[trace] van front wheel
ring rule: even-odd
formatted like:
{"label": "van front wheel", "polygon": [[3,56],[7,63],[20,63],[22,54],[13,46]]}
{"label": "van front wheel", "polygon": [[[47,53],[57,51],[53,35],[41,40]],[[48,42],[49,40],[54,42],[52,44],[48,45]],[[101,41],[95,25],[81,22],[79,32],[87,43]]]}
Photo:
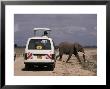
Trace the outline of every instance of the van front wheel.
{"label": "van front wheel", "polygon": [[27,69],[28,70],[33,68],[33,66],[29,64],[25,64],[25,69]]}
{"label": "van front wheel", "polygon": [[55,67],[55,64],[51,65],[50,64],[49,68],[52,72],[53,71]]}
{"label": "van front wheel", "polygon": [[25,64],[25,69],[29,69],[30,65],[29,64]]}

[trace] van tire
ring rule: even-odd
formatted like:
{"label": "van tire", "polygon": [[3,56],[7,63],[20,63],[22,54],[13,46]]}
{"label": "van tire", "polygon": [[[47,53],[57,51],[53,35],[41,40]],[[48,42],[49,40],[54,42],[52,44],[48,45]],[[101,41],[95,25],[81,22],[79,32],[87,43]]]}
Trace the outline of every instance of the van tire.
{"label": "van tire", "polygon": [[29,69],[29,64],[25,64],[25,69],[29,70],[27,69]]}
{"label": "van tire", "polygon": [[52,71],[53,71],[55,67],[55,64],[49,66],[51,72]]}
{"label": "van tire", "polygon": [[54,66],[51,66],[50,69],[52,72],[54,70]]}
{"label": "van tire", "polygon": [[33,68],[33,66],[29,64],[25,64],[25,69],[28,70]]}

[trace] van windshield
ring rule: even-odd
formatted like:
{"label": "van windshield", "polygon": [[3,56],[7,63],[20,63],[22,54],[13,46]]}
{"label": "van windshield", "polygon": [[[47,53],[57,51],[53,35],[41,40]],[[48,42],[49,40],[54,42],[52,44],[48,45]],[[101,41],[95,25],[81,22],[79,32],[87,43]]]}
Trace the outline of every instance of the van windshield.
{"label": "van windshield", "polygon": [[51,50],[51,47],[50,40],[46,39],[31,39],[29,42],[28,49],[42,50]]}

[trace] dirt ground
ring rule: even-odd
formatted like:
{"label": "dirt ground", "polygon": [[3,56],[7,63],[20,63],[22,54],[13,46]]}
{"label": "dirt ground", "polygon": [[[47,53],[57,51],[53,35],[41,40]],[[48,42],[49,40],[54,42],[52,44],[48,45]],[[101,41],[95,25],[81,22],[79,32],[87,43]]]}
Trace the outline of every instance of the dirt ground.
{"label": "dirt ground", "polygon": [[[86,63],[79,64],[78,60],[76,59],[74,55],[73,54],[69,62],[70,63],[67,63],[65,62],[68,56],[69,55],[63,55],[62,61],[57,60],[56,62],[55,69],[53,71],[49,71],[48,68],[42,68],[27,70],[25,70],[24,59],[22,54],[24,53],[24,49],[22,48],[16,48],[15,51],[17,55],[14,65],[14,75],[17,76],[96,76],[97,74],[97,49],[95,48],[85,48],[86,57],[87,61]],[[82,58],[82,56],[79,52],[80,58]]]}

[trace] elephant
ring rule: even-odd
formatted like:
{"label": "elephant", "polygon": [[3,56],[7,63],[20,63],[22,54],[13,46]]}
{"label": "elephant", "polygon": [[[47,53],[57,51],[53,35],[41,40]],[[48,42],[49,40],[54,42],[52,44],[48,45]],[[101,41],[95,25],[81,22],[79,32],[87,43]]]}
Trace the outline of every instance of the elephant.
{"label": "elephant", "polygon": [[59,49],[59,55],[56,56],[56,60],[59,56],[61,58],[59,60],[61,61],[63,54],[65,54],[69,55],[68,59],[65,61],[68,62],[69,61],[72,55],[73,54],[74,54],[76,58],[77,58],[80,63],[81,63],[81,61],[79,57],[78,52],[82,52],[83,54],[83,58],[85,63],[86,62],[84,48],[82,47],[83,46],[78,43],[71,43],[65,42],[61,42],[58,47]]}

